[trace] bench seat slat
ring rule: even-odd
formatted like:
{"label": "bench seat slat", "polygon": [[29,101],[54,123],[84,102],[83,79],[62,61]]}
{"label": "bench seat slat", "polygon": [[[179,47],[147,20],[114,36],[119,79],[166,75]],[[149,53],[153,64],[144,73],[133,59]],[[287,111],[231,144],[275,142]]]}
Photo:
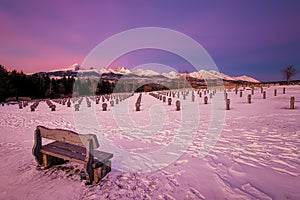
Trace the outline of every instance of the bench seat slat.
{"label": "bench seat slat", "polygon": [[[78,162],[84,164],[85,160],[86,148],[74,145],[56,141],[49,144],[42,146],[41,153],[44,153],[53,156],[61,158],[66,160]],[[113,157],[113,154],[101,151],[95,150],[94,151],[93,155],[94,157],[94,164],[99,165],[100,167],[100,165],[108,160]]]}
{"label": "bench seat slat", "polygon": [[85,155],[79,153],[71,152],[71,151],[59,148],[56,147],[50,144],[49,144],[42,147],[41,152],[42,153],[56,157],[61,158],[65,160],[73,161],[78,162],[82,164],[86,163],[85,162]]}
{"label": "bench seat slat", "polygon": [[74,145],[62,142],[55,141],[55,142],[50,143],[50,145],[55,147],[58,148],[68,150],[73,152],[76,153],[84,154],[84,156],[86,152],[86,148],[84,147]]}

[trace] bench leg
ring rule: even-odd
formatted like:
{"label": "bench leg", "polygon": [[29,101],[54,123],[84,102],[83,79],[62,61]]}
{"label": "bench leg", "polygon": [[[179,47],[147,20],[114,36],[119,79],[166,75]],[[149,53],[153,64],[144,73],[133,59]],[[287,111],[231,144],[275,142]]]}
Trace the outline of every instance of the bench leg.
{"label": "bench leg", "polygon": [[45,169],[50,167],[51,166],[53,157],[49,155],[43,154],[43,158],[42,167],[46,168]]}
{"label": "bench leg", "polygon": [[84,166],[86,175],[86,185],[92,184],[94,180],[94,171],[92,165],[94,161],[94,156],[92,155],[93,149],[93,144],[91,140],[88,140],[88,148],[86,150],[86,155],[85,160],[86,162]]}
{"label": "bench leg", "polygon": [[101,178],[99,179],[101,179],[107,175],[111,170],[111,161],[109,160],[106,162],[105,162],[101,168]]}
{"label": "bench leg", "polygon": [[93,166],[90,166],[86,165],[85,167],[86,179],[86,185],[89,185],[93,183],[94,179],[94,171],[92,167]]}
{"label": "bench leg", "polygon": [[109,161],[107,161],[97,168],[95,168],[93,169],[94,173],[94,182],[97,183],[111,171],[111,161],[107,160]]}
{"label": "bench leg", "polygon": [[94,170],[93,168],[94,176],[94,182],[97,183],[99,182],[99,175],[98,170],[96,167]]}

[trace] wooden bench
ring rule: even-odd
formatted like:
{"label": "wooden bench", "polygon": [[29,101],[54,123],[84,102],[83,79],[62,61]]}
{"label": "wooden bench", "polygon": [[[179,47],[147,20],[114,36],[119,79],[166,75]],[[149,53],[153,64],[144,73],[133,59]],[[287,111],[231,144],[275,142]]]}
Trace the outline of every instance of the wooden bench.
{"label": "wooden bench", "polygon": [[[79,163],[84,165],[84,169],[86,177],[86,184],[98,183],[105,175],[111,171],[111,162],[110,160],[113,156],[113,154],[101,151],[96,150],[99,146],[99,144],[96,135],[90,134],[79,134],[72,131],[59,129],[51,129],[38,125],[34,133],[34,145],[32,151],[39,166],[46,168],[48,168],[53,165],[65,163],[65,161],[71,161]],[[46,145],[42,145],[42,138],[46,138],[54,141]]]}

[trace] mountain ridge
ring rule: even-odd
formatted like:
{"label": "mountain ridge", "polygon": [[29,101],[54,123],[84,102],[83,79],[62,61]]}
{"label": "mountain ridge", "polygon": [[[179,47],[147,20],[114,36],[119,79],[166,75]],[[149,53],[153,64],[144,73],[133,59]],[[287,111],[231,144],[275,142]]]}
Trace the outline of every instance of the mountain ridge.
{"label": "mountain ridge", "polygon": [[238,76],[234,77],[217,71],[211,70],[209,71],[203,70],[187,73],[179,73],[175,71],[160,73],[150,69],[145,69],[139,68],[132,71],[125,67],[117,67],[113,69],[109,68],[102,68],[98,69],[94,68],[86,69],[82,68],[79,64],[76,63],[66,68],[53,70],[46,72],[39,72],[37,73],[48,74],[51,76],[75,76],[79,73],[86,74],[92,74],[96,76],[98,75],[100,76],[104,74],[108,76],[110,75],[121,76],[127,75],[131,75],[139,77],[143,77],[162,76],[169,79],[175,79],[181,77],[185,77],[185,78],[189,77],[194,78],[201,80],[210,79],[221,79],[225,81],[238,81],[254,83],[260,83],[260,81],[252,77],[245,75]]}

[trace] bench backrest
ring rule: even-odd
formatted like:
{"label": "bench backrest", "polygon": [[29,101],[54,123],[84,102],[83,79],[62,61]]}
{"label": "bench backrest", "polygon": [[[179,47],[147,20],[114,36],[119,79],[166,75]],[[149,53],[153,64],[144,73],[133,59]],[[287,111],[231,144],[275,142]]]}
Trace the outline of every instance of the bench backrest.
{"label": "bench backrest", "polygon": [[75,132],[69,130],[57,129],[50,129],[43,126],[37,126],[36,131],[38,131],[40,133],[40,137],[43,138],[45,138],[57,141],[84,147],[88,147],[89,143],[89,141],[92,141],[93,147],[95,149],[99,147],[99,144],[96,135],[90,134],[79,134]]}

